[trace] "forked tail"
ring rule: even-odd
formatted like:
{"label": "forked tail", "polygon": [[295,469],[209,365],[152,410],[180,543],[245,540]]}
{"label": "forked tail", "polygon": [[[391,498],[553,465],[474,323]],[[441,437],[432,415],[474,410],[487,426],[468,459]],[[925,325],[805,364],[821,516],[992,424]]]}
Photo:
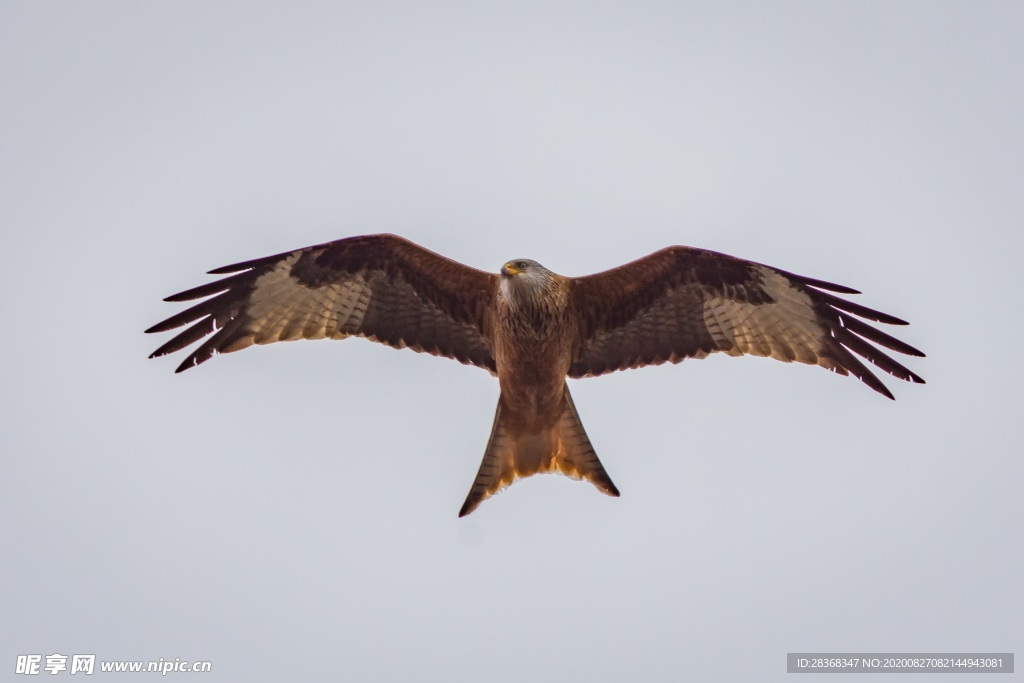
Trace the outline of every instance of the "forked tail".
{"label": "forked tail", "polygon": [[608,495],[619,497],[619,492],[602,466],[581,423],[567,387],[565,387],[562,414],[553,427],[534,432],[512,433],[502,415],[502,403],[499,399],[491,435],[477,477],[458,516],[468,515],[486,499],[519,479],[540,473],[557,472],[574,478],[587,480]]}

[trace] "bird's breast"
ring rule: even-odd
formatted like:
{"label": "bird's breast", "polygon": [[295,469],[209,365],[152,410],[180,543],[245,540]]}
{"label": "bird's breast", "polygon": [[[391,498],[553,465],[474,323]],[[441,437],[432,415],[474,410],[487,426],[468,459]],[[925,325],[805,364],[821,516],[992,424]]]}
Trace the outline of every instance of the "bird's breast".
{"label": "bird's breast", "polygon": [[508,315],[499,316],[495,339],[495,360],[503,401],[507,409],[520,415],[528,421],[541,420],[553,412],[560,414],[565,381],[571,362],[571,353],[574,328],[564,316],[544,315],[522,315],[521,311],[507,311]]}

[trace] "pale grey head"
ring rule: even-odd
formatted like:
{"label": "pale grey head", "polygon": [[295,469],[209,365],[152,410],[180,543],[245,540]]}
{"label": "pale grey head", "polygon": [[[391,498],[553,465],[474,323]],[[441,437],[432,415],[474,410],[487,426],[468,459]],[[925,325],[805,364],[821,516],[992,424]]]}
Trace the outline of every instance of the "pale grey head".
{"label": "pale grey head", "polygon": [[501,279],[500,286],[501,292],[510,303],[515,306],[526,301],[538,301],[553,290],[555,281],[555,274],[534,260],[526,259],[514,259],[505,263],[501,269]]}

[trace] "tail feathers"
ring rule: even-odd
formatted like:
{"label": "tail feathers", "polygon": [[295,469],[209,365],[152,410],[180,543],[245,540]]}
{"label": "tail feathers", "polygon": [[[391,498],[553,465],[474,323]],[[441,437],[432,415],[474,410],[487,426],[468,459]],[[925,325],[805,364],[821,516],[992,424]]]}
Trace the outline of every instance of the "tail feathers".
{"label": "tail feathers", "polygon": [[540,473],[557,472],[575,478],[589,481],[606,494],[617,497],[619,493],[598,458],[585,432],[566,386],[562,413],[554,427],[536,432],[511,434],[502,415],[502,405],[499,401],[490,439],[475,481],[459,514],[460,518],[467,515],[486,499],[520,479]]}

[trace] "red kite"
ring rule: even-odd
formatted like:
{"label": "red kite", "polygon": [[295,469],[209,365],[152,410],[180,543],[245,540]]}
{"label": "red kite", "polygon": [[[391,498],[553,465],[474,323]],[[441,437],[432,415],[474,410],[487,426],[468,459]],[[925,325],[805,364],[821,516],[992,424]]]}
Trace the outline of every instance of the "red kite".
{"label": "red kite", "polygon": [[860,320],[905,326],[905,321],[839,298],[828,292],[857,295],[858,291],[712,251],[674,246],[606,272],[579,278],[561,277],[528,258],[508,261],[497,275],[467,267],[392,234],[343,239],[212,270],[210,274],[229,276],[166,298],[171,302],[206,299],[146,330],[152,334],[192,324],[150,355],[165,356],[209,336],[177,368],[178,373],[221,353],[281,341],[359,336],[392,346],[447,357],[485,369],[499,378],[500,394],[492,431],[477,477],[459,514],[464,517],[490,496],[520,478],[552,471],[588,481],[610,496],[620,495],[590,444],[567,389],[566,378],[591,377],[618,370],[704,357],[717,351],[736,356],[747,354],[818,365],[842,375],[851,374],[891,400],[892,394],[854,353],[899,379],[920,383],[924,381],[873,344],[916,357],[924,353]]}

